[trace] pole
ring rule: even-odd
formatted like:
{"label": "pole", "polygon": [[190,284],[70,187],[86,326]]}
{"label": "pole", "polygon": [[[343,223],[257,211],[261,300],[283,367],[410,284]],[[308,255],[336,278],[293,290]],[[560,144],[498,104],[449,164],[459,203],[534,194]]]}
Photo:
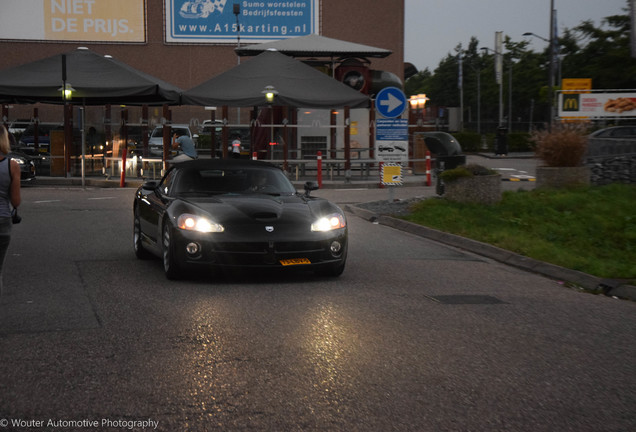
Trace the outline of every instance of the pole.
{"label": "pole", "polygon": [[222,151],[222,156],[224,159],[228,157],[228,148],[230,141],[229,142],[228,117],[228,106],[223,104],[222,109],[222,125],[223,123],[222,130],[221,138],[222,144],[221,143]]}
{"label": "pole", "polygon": [[431,153],[427,149],[426,154],[426,186],[431,186]]}
{"label": "pole", "polygon": [[480,59],[477,74],[477,131],[480,136],[481,136],[481,86],[480,82],[481,68],[481,61]]}
{"label": "pole", "polygon": [[460,51],[458,55],[459,70],[458,73],[458,85],[460,92],[460,126],[459,128],[462,132],[464,128],[464,103],[463,80],[463,65],[462,52]]}
{"label": "pole", "polygon": [[66,55],[62,54],[61,58],[62,62],[62,79],[63,83],[62,90],[62,95],[64,111],[64,144],[65,166],[65,176],[70,178],[71,170],[71,157],[70,153],[72,145],[72,107],[70,113],[66,90],[67,86],[67,62]]}
{"label": "pole", "polygon": [[509,91],[508,98],[508,131],[511,132],[512,130],[512,81],[513,77],[512,73],[512,57],[508,60],[510,61],[509,66],[509,81],[508,86],[509,88],[508,93]]}
{"label": "pole", "polygon": [[85,106],[79,108],[80,112],[79,121],[80,119],[81,143],[81,153],[82,151],[81,160],[81,183],[82,187],[85,187],[85,168],[86,146],[85,119]]}
{"label": "pole", "polygon": [[124,143],[122,151],[122,156],[120,176],[120,187],[125,187],[126,170],[127,148],[128,145],[127,140],[127,132],[126,132],[128,117],[128,110],[122,110],[121,115],[121,131],[124,133],[119,135],[123,135],[123,139]]}
{"label": "pole", "polygon": [[553,122],[554,114],[554,108],[553,104],[554,100],[554,52],[555,40],[554,42],[555,34],[555,19],[554,0],[551,0],[550,11],[549,56],[549,117],[548,127],[551,132]]}
{"label": "pole", "polygon": [[350,107],[345,105],[344,110],[344,120],[345,124],[344,135],[344,145],[345,167],[345,172],[346,182],[349,183],[351,178],[351,164],[350,141]]}
{"label": "pole", "polygon": [[317,155],[317,180],[319,188],[323,187],[322,186],[322,152],[318,150]]}

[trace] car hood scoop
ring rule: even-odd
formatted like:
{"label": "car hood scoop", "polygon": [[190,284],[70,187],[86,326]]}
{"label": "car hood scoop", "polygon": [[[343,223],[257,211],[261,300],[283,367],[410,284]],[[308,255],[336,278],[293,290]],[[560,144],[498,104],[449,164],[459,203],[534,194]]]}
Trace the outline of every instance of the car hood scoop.
{"label": "car hood scoop", "polygon": [[280,212],[258,211],[260,212],[253,212],[251,216],[254,219],[261,221],[270,221],[278,219],[280,216]]}
{"label": "car hood scoop", "polygon": [[288,218],[298,219],[296,218],[311,219],[312,210],[305,200],[298,195],[288,196],[246,195],[242,196],[232,195],[225,195],[223,196],[217,196],[211,199],[197,200],[196,205],[204,210],[217,217],[219,221],[224,221],[231,220],[236,223],[249,220],[269,223],[284,220]]}

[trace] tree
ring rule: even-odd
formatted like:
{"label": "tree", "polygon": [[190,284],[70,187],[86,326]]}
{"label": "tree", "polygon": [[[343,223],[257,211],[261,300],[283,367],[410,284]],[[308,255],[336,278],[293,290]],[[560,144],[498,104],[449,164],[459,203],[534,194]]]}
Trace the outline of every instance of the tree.
{"label": "tree", "polygon": [[[559,48],[559,78],[591,78],[595,89],[636,89],[636,59],[630,57],[630,30],[631,22],[629,14],[605,17],[597,27],[592,21],[585,21],[573,29],[564,29],[558,40]],[[518,129],[527,130],[528,122],[536,123],[547,122],[549,114],[548,87],[548,75],[550,58],[548,48],[540,54],[528,50],[528,41],[516,42],[507,37],[503,40],[505,48],[503,81],[505,116],[510,110],[512,123]],[[494,55],[491,50],[482,51],[476,38],[472,37],[465,51],[459,43],[455,50],[462,53],[465,119],[474,119],[471,125],[475,124],[478,103],[481,108],[482,125],[496,125],[498,117],[499,86],[494,80]],[[426,93],[430,100],[428,104],[438,106],[459,106],[458,71],[459,65],[458,56],[449,53],[432,73],[427,69],[406,81],[405,86],[407,94]],[[512,78],[512,110],[508,108],[510,75]],[[478,80],[480,97],[478,98]]]}
{"label": "tree", "polygon": [[636,89],[636,59],[632,58],[630,52],[630,35],[631,21],[629,15],[617,15],[607,17],[601,22],[610,28],[597,27],[590,21],[586,21],[573,29],[571,38],[585,43],[580,49],[570,41],[563,63],[563,76],[571,78],[592,78],[593,89]]}

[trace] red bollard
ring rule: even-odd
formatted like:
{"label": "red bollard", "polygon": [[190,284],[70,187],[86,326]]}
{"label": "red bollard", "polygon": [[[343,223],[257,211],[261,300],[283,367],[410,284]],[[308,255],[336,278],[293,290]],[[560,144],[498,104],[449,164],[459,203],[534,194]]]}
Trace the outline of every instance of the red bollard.
{"label": "red bollard", "polygon": [[125,187],[125,179],[126,167],[127,149],[128,148],[124,147],[122,153],[122,164],[120,178],[120,187]]}
{"label": "red bollard", "polygon": [[258,158],[257,152],[253,152],[252,155],[252,160],[257,160]]}
{"label": "red bollard", "polygon": [[426,186],[431,186],[431,156],[430,151],[426,151]]}
{"label": "red bollard", "polygon": [[318,150],[317,155],[317,179],[319,188],[322,188],[322,152]]}

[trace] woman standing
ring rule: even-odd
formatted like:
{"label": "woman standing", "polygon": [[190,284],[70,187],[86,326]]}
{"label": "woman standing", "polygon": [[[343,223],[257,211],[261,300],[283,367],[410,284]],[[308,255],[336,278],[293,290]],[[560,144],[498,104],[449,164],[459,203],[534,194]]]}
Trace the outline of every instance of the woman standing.
{"label": "woman standing", "polygon": [[20,170],[19,165],[7,156],[11,151],[10,142],[7,129],[4,125],[0,125],[0,296],[2,293],[2,278],[3,268],[7,250],[9,245],[12,226],[11,206],[16,209],[21,204],[20,185]]}

